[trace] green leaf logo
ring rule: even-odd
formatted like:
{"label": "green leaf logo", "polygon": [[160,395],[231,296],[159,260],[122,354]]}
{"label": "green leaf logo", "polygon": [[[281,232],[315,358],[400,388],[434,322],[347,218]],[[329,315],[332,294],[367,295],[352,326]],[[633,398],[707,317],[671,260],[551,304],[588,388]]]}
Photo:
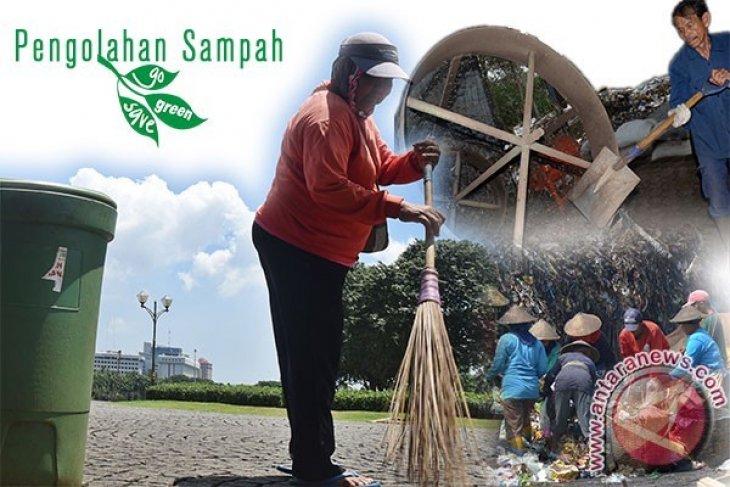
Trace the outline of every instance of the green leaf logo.
{"label": "green leaf logo", "polygon": [[170,72],[159,66],[153,64],[149,64],[137,68],[124,75],[126,79],[138,87],[148,90],[156,90],[161,89],[169,85],[177,77],[178,72]]}
{"label": "green leaf logo", "polygon": [[[121,75],[117,69],[104,57],[98,56],[97,61],[112,72],[117,77],[117,92],[121,108],[127,123],[138,133],[153,140],[159,146],[158,126],[157,119],[169,126],[176,129],[190,129],[196,127],[206,121],[195,113],[187,102],[178,96],[162,93],[146,93],[142,91],[152,91],[161,89],[172,83],[178,73],[167,71],[163,67],[152,64],[144,65],[134,69],[125,75]],[[140,100],[124,96],[119,91],[121,86],[145,101],[150,109]]]}
{"label": "green leaf logo", "polygon": [[196,127],[206,120],[196,115],[188,103],[180,97],[174,95],[161,93],[157,94],[150,94],[145,96],[148,105],[161,121],[172,128],[181,129],[188,129]]}
{"label": "green leaf logo", "polygon": [[125,118],[130,126],[138,133],[144,136],[152,138],[159,147],[157,122],[151,112],[142,104],[130,98],[119,95],[119,101]]}

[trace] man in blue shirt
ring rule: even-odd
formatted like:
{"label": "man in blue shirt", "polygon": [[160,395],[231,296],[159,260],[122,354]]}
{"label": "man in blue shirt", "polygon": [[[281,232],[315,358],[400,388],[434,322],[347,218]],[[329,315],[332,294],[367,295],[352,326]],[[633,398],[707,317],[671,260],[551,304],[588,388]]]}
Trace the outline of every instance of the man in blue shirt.
{"label": "man in blue shirt", "polygon": [[[709,333],[700,326],[701,321],[708,316],[692,306],[686,306],[681,309],[674,318],[672,318],[671,322],[680,324],[683,332],[687,337],[684,355],[692,358],[692,367],[696,368],[700,366],[705,366],[714,373],[725,374],[725,367],[719,349],[716,343]],[[683,374],[683,370],[679,367],[670,374],[676,377]]]}
{"label": "man in blue shirt", "polygon": [[683,306],[694,306],[702,313],[708,316],[702,320],[700,325],[702,329],[706,330],[716,343],[717,343],[723,363],[727,366],[727,350],[724,330],[722,320],[717,312],[713,308],[710,302],[710,296],[705,290],[695,290],[689,295],[687,303]]}
{"label": "man in blue shirt", "polygon": [[539,378],[547,372],[547,356],[542,343],[528,330],[537,319],[529,314],[524,308],[514,305],[496,323],[509,326],[509,332],[504,334],[499,340],[492,365],[486,375],[487,381],[493,382],[498,375],[502,375],[501,401],[507,426],[507,436],[513,451],[518,454],[522,452],[524,447],[523,436],[527,437],[531,436],[530,414],[539,395]]}
{"label": "man in blue shirt", "polygon": [[[679,312],[669,321],[679,324],[683,332],[687,337],[684,355],[692,360],[691,366],[695,369],[701,366],[707,367],[723,387],[727,395],[727,372],[717,344],[707,331],[700,326],[702,321],[707,315],[692,305],[682,307]],[[686,381],[693,381],[692,376],[685,370],[678,366],[669,373],[672,377],[685,379],[666,383],[668,398],[675,404],[682,404],[681,419],[673,424],[684,424],[685,429],[694,422],[705,423],[707,419],[702,402],[686,399],[681,401],[680,396],[686,394],[690,394],[693,389]],[[704,453],[708,462],[714,454],[712,450],[717,450],[723,460],[727,458],[726,444],[727,426],[727,405],[715,413],[715,422],[708,427],[710,438],[708,451]],[[668,434],[681,442],[682,436],[671,428]],[[673,468],[681,469],[688,464],[686,459],[674,464]]]}
{"label": "man in blue shirt", "polygon": [[704,0],[682,0],[672,11],[672,22],[679,36],[685,43],[670,62],[669,71],[671,87],[670,105],[675,116],[674,127],[683,125],[689,121],[689,127],[701,177],[703,193],[709,201],[709,212],[715,221],[725,245],[730,245],[730,189],[728,185],[728,163],[730,159],[730,89],[702,99],[691,111],[683,104],[708,81],[719,86],[730,80],[730,32],[709,33],[711,15]]}

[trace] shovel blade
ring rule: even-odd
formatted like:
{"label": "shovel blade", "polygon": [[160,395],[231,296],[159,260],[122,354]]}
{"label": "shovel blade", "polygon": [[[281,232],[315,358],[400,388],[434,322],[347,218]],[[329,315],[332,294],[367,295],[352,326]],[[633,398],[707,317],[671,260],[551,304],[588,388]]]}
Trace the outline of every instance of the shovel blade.
{"label": "shovel blade", "polygon": [[[612,166],[618,161],[619,157],[608,149],[604,148],[581,178],[574,186],[568,196],[570,200],[586,218],[599,228],[603,228],[608,225],[616,212],[640,181],[639,177],[625,165],[620,170],[614,170]],[[597,184],[603,178],[601,187],[597,190],[595,189]]]}

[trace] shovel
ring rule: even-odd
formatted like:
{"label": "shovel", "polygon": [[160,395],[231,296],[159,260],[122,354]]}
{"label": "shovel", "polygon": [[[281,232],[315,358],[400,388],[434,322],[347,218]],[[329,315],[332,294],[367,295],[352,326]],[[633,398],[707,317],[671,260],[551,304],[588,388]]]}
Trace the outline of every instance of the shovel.
{"label": "shovel", "polygon": [[[626,198],[640,181],[637,175],[626,166],[640,155],[659,137],[671,126],[674,119],[673,113],[655,128],[652,132],[634,146],[622,157],[618,156],[606,148],[602,149],[594,162],[569,193],[569,198],[581,212],[588,219],[600,228],[605,227]],[[719,93],[729,86],[730,82],[720,85],[715,85],[707,81],[700,91],[694,94],[685,104],[688,108],[692,108],[704,97]]]}

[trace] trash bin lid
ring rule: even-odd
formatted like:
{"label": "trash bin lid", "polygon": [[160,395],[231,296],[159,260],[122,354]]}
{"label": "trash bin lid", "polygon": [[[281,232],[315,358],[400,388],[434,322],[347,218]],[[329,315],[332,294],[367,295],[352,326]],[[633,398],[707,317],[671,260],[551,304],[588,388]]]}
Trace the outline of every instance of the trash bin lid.
{"label": "trash bin lid", "polygon": [[75,226],[103,234],[109,242],[113,238],[117,215],[117,203],[105,194],[94,190],[55,183],[22,180],[0,179],[0,220],[4,223],[10,222],[21,223],[42,223]]}
{"label": "trash bin lid", "polygon": [[42,191],[58,193],[79,196],[90,199],[97,200],[110,206],[115,209],[117,208],[117,203],[107,195],[101,192],[85,188],[78,187],[55,183],[35,181],[6,179],[0,178],[0,190],[11,189],[33,191]]}

